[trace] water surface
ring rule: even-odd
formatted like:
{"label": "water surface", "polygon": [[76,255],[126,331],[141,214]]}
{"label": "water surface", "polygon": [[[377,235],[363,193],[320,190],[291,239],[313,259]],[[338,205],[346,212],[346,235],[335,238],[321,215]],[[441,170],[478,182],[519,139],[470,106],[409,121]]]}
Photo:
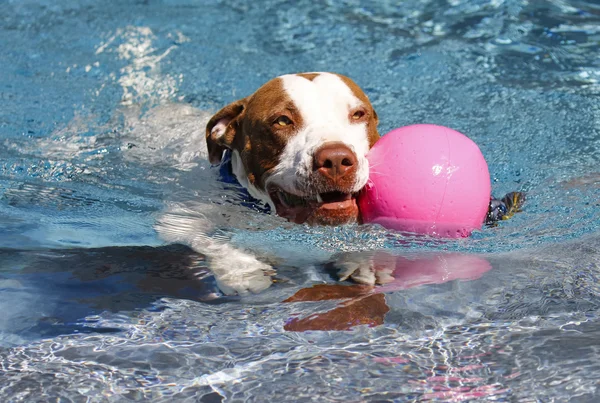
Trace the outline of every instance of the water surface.
{"label": "water surface", "polygon": [[[2,401],[89,400],[290,401],[402,401],[407,400],[594,401],[600,375],[598,363],[600,243],[600,7],[592,1],[440,0],[393,2],[313,1],[77,1],[11,0],[2,2],[0,21],[0,364]],[[292,226],[248,208],[236,186],[224,186],[213,169],[214,181],[198,182],[210,168],[194,147],[211,112],[250,93],[274,76],[292,71],[336,71],[352,77],[367,92],[379,114],[381,133],[410,123],[438,123],[466,133],[479,144],[489,164],[496,196],[514,190],[529,192],[525,211],[497,227],[484,229],[465,240],[442,242],[392,233],[376,227],[311,228]],[[277,255],[278,282],[266,292],[246,298],[222,297],[201,255],[183,246],[163,244],[151,227],[166,201],[176,198],[224,204],[249,218],[246,227],[221,229],[235,245]],[[290,331],[293,324],[312,317],[338,324],[348,319],[342,305],[359,299],[281,302],[314,283],[335,285],[330,266],[314,264],[338,251],[363,253],[383,249],[405,262],[395,287],[385,289],[384,300],[372,299],[370,319],[382,317],[380,326],[350,326],[352,330]]]}

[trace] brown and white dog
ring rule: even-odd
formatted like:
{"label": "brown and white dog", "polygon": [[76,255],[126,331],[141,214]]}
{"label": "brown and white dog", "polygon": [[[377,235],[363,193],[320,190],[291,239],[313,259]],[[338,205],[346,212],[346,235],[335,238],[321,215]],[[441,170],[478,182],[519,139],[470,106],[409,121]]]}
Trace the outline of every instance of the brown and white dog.
{"label": "brown and white dog", "polygon": [[205,131],[211,164],[219,164],[225,149],[231,149],[233,171],[239,181],[252,196],[267,203],[278,215],[296,223],[337,225],[356,219],[359,213],[354,196],[366,183],[369,172],[366,154],[379,137],[376,127],[378,122],[377,116],[368,98],[352,80],[344,76],[327,73],[307,73],[281,76],[268,82],[250,96],[228,105],[211,118]]}
{"label": "brown and white dog", "polygon": [[[304,73],[280,76],[266,83],[253,94],[228,105],[215,114],[209,121],[206,128],[207,156],[212,164],[219,164],[226,149],[231,151],[232,170],[238,181],[255,198],[269,205],[276,214],[292,222],[316,225],[338,225],[359,220],[359,213],[355,197],[368,181],[369,167],[366,154],[379,138],[377,129],[378,117],[367,96],[351,79],[341,75],[329,73]],[[211,267],[222,290],[228,294],[260,291],[270,285],[271,267],[259,261],[251,254],[211,238],[208,233],[213,226],[207,206],[199,206],[195,209],[179,205],[171,208],[157,222],[157,230],[167,240],[187,243],[209,258]]]}

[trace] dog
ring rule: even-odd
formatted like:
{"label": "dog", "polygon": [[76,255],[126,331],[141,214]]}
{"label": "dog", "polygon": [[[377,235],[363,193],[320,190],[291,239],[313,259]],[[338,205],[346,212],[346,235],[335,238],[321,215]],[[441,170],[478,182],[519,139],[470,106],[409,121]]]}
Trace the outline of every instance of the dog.
{"label": "dog", "polygon": [[[369,174],[369,165],[365,155],[380,137],[377,129],[378,116],[367,96],[353,80],[340,74],[320,72],[283,75],[267,82],[251,95],[225,106],[208,120],[205,133],[206,147],[200,153],[214,165],[228,164],[236,180],[255,199],[261,202],[277,215],[293,223],[315,225],[340,225],[361,221],[355,196],[366,185]],[[219,234],[222,216],[236,215],[233,205],[226,209],[214,203],[171,203],[154,227],[165,241],[185,243],[206,256],[220,289],[227,295],[260,292],[270,286],[275,272],[272,266],[258,259],[255,254],[235,247]],[[363,285],[384,284],[393,280],[386,270],[376,269],[370,254],[349,252],[335,258],[340,280],[350,279]],[[486,222],[489,226],[509,217],[519,210],[524,200],[523,193],[513,192],[498,200],[491,199]],[[229,219],[243,222],[244,218],[240,216]]]}
{"label": "dog", "polygon": [[[354,81],[340,74],[320,72],[282,75],[267,82],[251,95],[227,105],[210,118],[206,127],[206,156],[213,165],[219,165],[228,155],[234,176],[252,197],[264,203],[277,215],[295,224],[324,225],[342,225],[360,220],[356,198],[357,194],[365,185],[369,175],[369,166],[365,155],[380,137],[377,129],[378,117],[368,97]],[[163,240],[187,244],[206,256],[220,289],[227,295],[261,291],[270,286],[274,270],[251,253],[239,249],[211,234],[217,230],[218,205],[171,204],[157,220],[155,227]],[[377,281],[376,276],[356,273],[355,280],[362,283],[372,284]],[[345,277],[352,276],[359,266],[344,269]]]}

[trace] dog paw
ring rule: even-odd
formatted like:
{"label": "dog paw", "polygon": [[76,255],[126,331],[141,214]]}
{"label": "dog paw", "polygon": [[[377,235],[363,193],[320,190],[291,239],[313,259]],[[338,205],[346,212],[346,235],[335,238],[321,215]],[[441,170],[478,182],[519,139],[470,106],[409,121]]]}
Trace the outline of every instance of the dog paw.
{"label": "dog paw", "polygon": [[375,256],[367,253],[347,253],[339,256],[335,263],[338,268],[338,276],[341,282],[349,279],[359,284],[374,285],[386,284],[394,280],[392,274],[395,266],[392,259],[381,258],[381,253]]}
{"label": "dog paw", "polygon": [[269,265],[261,262],[252,256],[236,250],[234,253],[226,256],[211,259],[210,263],[210,267],[214,274],[218,286],[223,293],[227,295],[243,295],[251,293],[258,293],[270,287],[272,283],[272,276],[275,275],[275,270]]}

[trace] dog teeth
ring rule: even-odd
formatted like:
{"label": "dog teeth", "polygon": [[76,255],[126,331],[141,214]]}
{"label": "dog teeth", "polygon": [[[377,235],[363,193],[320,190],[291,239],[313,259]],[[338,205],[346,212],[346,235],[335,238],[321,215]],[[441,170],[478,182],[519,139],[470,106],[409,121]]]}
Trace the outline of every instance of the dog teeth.
{"label": "dog teeth", "polygon": [[321,195],[318,193],[317,192],[316,198],[318,203],[323,203],[323,201]]}

